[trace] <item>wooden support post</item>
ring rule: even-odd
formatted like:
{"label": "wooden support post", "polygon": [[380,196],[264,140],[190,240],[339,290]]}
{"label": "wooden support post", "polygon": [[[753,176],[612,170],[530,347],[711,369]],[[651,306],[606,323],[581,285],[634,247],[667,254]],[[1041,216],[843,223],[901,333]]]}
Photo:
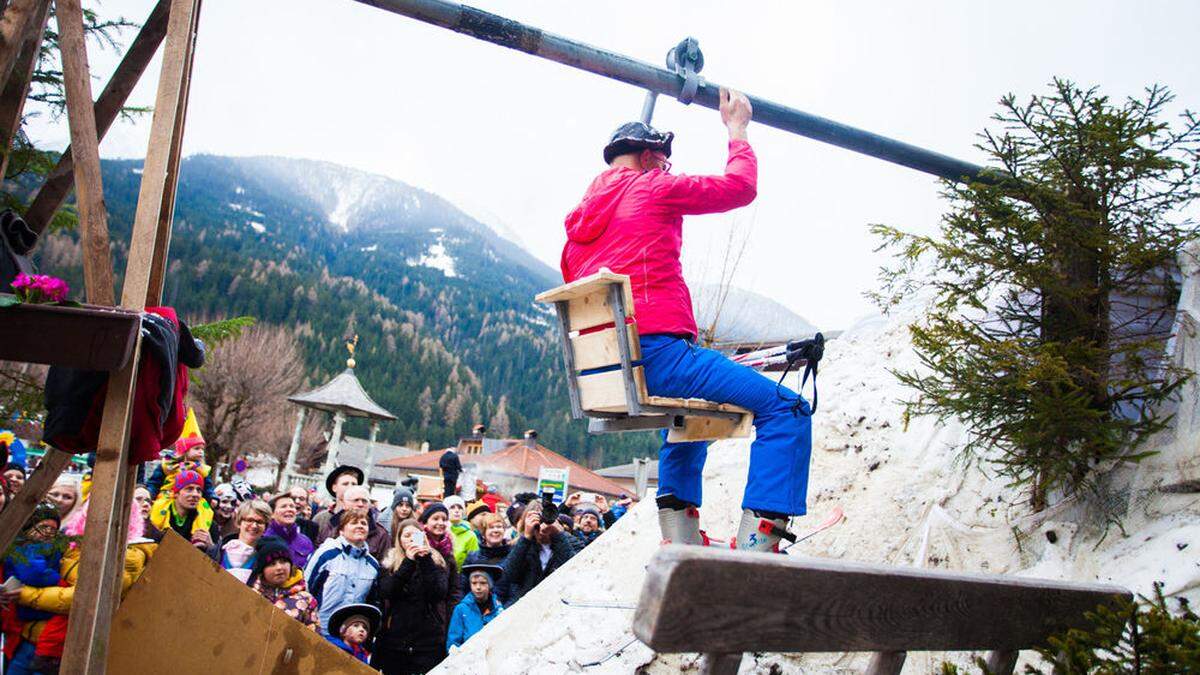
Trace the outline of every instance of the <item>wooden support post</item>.
{"label": "wooden support post", "polygon": [[7,550],[39,502],[71,460],[71,455],[51,448],[46,454],[38,468],[33,472],[21,490],[14,496],[0,513],[0,551]]}
{"label": "wooden support post", "polygon": [[59,28],[64,85],[66,93],[70,134],[75,156],[74,170],[83,252],[84,275],[88,301],[94,304],[114,305],[115,297],[106,212],[101,179],[99,154],[80,0],[60,0],[57,5],[56,16]]}
{"label": "wooden support post", "polygon": [[900,651],[891,651],[887,652],[878,652],[874,653],[866,671],[867,675],[899,675],[901,672],[906,659],[906,652]]}
{"label": "wooden support post", "polygon": [[[166,33],[171,0],[159,0],[96,101],[94,108],[98,140],[102,140],[124,106],[130,93],[139,80],[158,49]],[[49,225],[54,214],[62,205],[73,188],[73,149],[68,147],[35,195],[24,217],[31,228],[40,233]]]}
{"label": "wooden support post", "polygon": [[17,63],[29,23],[35,21],[44,0],[10,0],[0,15],[0,87],[5,87]]}
{"label": "wooden support post", "polygon": [[1019,656],[1019,650],[1000,650],[987,653],[986,666],[990,675],[1010,675],[1014,672]]}
{"label": "wooden support post", "polygon": [[24,105],[27,98],[49,15],[51,0],[41,0],[41,4],[32,20],[26,27],[18,57],[10,77],[0,93],[0,145],[0,180],[6,175],[10,157],[17,134],[20,128]]}
{"label": "wooden support post", "polygon": [[737,675],[743,656],[741,653],[707,653],[703,655],[700,666],[701,675]]}
{"label": "wooden support post", "polygon": [[[81,569],[68,630],[62,672],[86,675],[104,672],[107,661],[108,636],[114,605],[120,591],[115,588],[124,560],[126,511],[132,473],[128,460],[129,406],[140,350],[140,344],[130,364],[110,378],[101,429],[86,531],[81,551]],[[158,298],[161,289],[151,287],[151,281],[165,264],[170,222],[162,223],[163,203],[172,203],[174,194],[172,157],[177,164],[179,143],[174,136],[182,131],[182,115],[179,108],[185,106],[199,0],[172,0],[154,115],[132,235],[121,305],[139,310]],[[84,146],[73,136],[76,163],[85,162]],[[77,9],[78,0],[59,0],[60,22],[65,4]]]}

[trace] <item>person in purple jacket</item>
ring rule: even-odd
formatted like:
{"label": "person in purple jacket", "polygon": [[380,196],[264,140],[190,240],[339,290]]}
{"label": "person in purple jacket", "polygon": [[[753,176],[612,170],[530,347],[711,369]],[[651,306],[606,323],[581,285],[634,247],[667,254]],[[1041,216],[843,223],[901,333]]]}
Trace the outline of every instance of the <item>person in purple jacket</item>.
{"label": "person in purple jacket", "polygon": [[271,499],[272,519],[263,536],[276,536],[288,545],[293,564],[299,569],[304,569],[315,547],[313,542],[300,529],[297,523],[298,513],[294,498],[288,493],[282,493]]}

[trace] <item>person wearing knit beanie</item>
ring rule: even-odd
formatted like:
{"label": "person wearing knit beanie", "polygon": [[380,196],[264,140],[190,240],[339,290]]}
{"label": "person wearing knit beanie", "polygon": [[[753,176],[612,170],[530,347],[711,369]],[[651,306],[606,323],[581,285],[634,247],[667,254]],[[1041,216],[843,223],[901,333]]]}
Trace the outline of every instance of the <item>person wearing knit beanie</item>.
{"label": "person wearing knit beanie", "polygon": [[188,470],[180,471],[176,476],[172,486],[172,492],[177,494],[185,487],[189,485],[199,485],[203,489],[204,479],[196,470]]}
{"label": "person wearing knit beanie", "polygon": [[268,566],[282,558],[287,558],[291,563],[291,552],[287,542],[276,536],[262,536],[255,549],[255,562],[253,566],[252,578],[260,576],[263,570]]}
{"label": "person wearing knit beanie", "polygon": [[289,546],[284,540],[273,536],[263,536],[256,546],[254,568],[248,583],[252,588],[275,606],[304,625],[316,629],[319,620],[317,599],[307,590],[302,571],[293,564]]}
{"label": "person wearing knit beanie", "polygon": [[448,510],[445,504],[441,502],[434,502],[427,505],[419,517],[419,521],[423,524],[427,524],[430,517],[436,513],[446,514],[448,519]]}

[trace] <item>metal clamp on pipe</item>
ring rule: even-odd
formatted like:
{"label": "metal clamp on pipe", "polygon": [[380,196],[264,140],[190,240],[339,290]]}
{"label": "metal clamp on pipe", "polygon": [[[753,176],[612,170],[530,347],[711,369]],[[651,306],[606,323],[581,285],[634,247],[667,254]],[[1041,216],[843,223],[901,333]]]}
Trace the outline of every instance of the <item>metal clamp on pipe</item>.
{"label": "metal clamp on pipe", "polygon": [[688,36],[666,54],[666,67],[683,78],[683,84],[677,98],[682,103],[686,105],[692,102],[703,80],[698,74],[702,70],[704,63],[703,55],[695,38]]}

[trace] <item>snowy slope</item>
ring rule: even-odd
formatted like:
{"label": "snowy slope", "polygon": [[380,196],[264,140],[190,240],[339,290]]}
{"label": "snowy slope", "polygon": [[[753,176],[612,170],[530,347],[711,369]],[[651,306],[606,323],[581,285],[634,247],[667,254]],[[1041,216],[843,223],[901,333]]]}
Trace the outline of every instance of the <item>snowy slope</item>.
{"label": "snowy slope", "polygon": [[776,342],[809,337],[819,330],[816,326],[778,302],[748,290],[736,287],[730,287],[724,290],[718,285],[706,284],[695,287],[693,301],[698,326],[703,330],[716,323],[715,335],[718,342]]}
{"label": "snowy slope", "polygon": [[[996,478],[959,462],[963,428],[917,418],[905,429],[898,400],[904,395],[886,369],[916,367],[905,328],[920,308],[910,307],[891,317],[861,321],[828,346],[821,374],[821,410],[816,416],[808,517],[795,520],[792,530],[803,531],[839,504],[848,516],[844,523],[792,551],[797,554],[916,567],[1118,583],[1147,595],[1155,581],[1165,581],[1165,593],[1200,602],[1200,570],[1194,553],[1200,549],[1200,501],[1193,494],[1165,492],[1158,488],[1200,478],[1196,457],[1200,391],[1195,384],[1183,395],[1178,428],[1157,439],[1162,454],[1138,466],[1113,469],[1109,505],[1122,507],[1125,530],[1104,529],[1094,504],[1063,503],[1034,515]],[[652,500],[646,500],[589,548],[510,609],[443,663],[436,673],[673,673],[692,668],[696,655],[657,655],[631,638],[629,610],[570,608],[560,598],[636,604],[647,562],[660,543]],[[714,537],[731,535],[745,479],[748,450],[747,441],[726,441],[713,445],[706,468],[702,525]],[[768,655],[743,660],[741,673],[861,673],[868,657],[860,654]],[[1189,309],[1176,353],[1193,368],[1200,364],[1200,299],[1194,271],[1182,305]],[[906,662],[905,673],[929,673],[947,657],[967,666],[967,654],[912,653]],[[610,656],[603,664],[583,666]]]}

